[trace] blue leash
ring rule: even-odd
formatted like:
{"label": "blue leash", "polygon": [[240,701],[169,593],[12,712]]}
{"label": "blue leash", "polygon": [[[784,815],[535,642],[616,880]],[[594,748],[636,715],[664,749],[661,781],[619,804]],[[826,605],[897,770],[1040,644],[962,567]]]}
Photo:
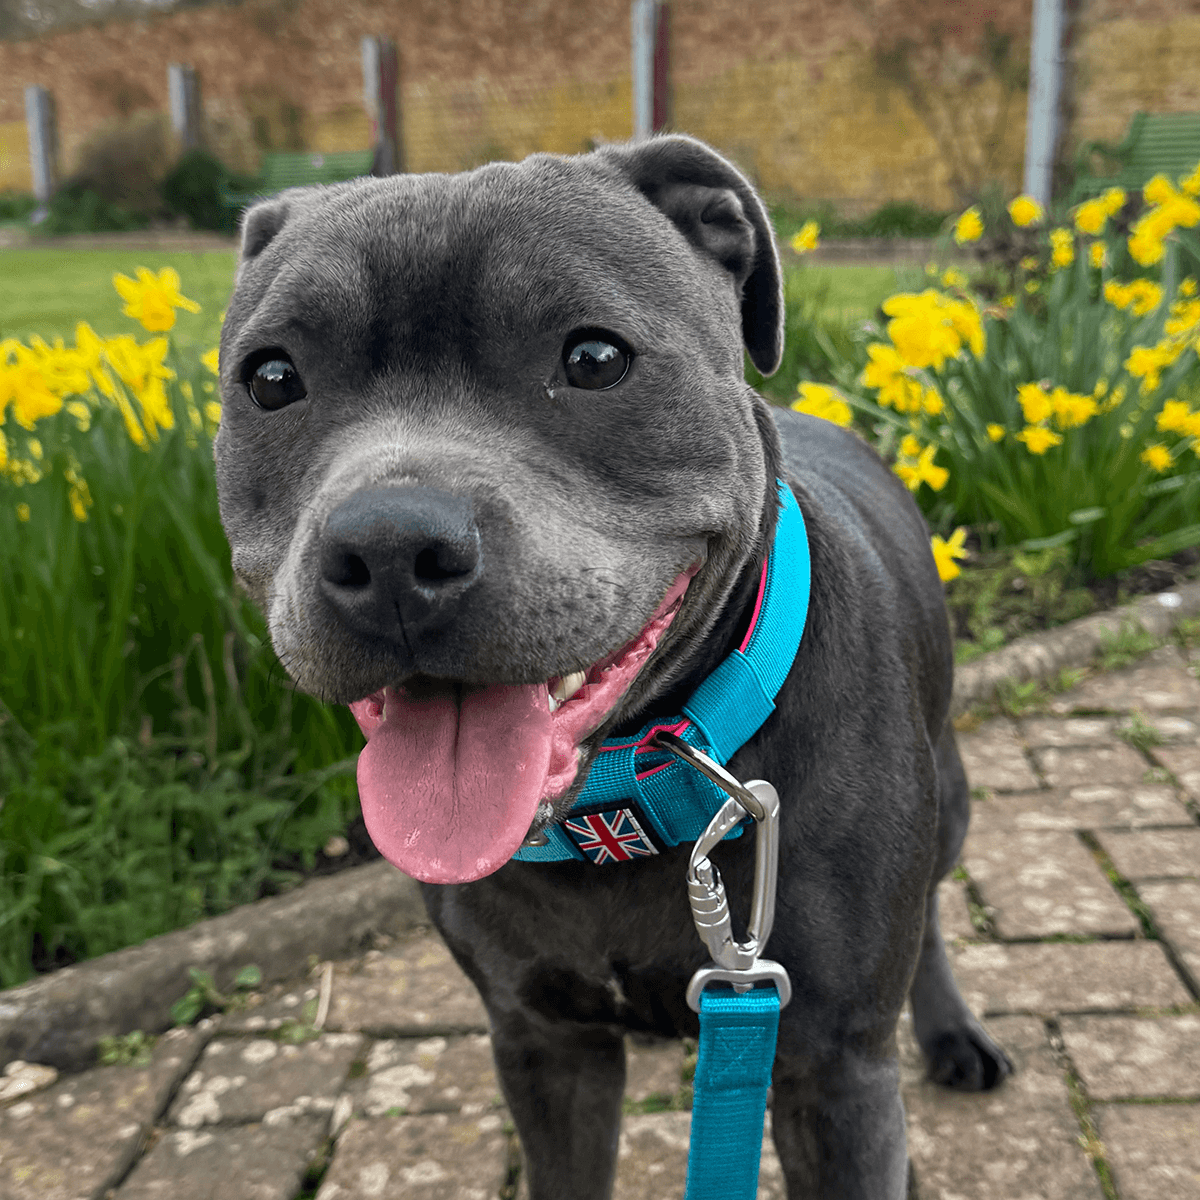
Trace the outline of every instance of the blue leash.
{"label": "blue leash", "polygon": [[774,1056],[780,1008],[779,992],[771,985],[738,995],[733,991],[706,990],[701,994],[699,1056],[695,1079],[685,1200],[752,1200],[756,1197],[767,1095]]}

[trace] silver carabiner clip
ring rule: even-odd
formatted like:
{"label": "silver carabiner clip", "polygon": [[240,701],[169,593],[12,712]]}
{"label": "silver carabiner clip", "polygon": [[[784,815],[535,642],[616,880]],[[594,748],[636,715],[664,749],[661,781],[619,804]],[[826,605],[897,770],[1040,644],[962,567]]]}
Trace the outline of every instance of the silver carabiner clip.
{"label": "silver carabiner clip", "polygon": [[[689,900],[697,930],[713,961],[696,972],[686,989],[689,1006],[699,1012],[700,994],[710,981],[730,982],[736,992],[744,993],[756,982],[773,982],[778,989],[781,1009],[791,998],[789,976],[781,965],[759,957],[773,926],[778,870],[779,796],[771,784],[761,779],[742,784],[714,760],[675,735],[661,730],[656,737],[657,744],[706,776],[730,797],[720,808],[692,849],[687,874]],[[719,871],[707,856],[721,840],[748,816],[754,819],[756,828],[755,873],[752,910],[745,943],[734,941],[730,907]]]}

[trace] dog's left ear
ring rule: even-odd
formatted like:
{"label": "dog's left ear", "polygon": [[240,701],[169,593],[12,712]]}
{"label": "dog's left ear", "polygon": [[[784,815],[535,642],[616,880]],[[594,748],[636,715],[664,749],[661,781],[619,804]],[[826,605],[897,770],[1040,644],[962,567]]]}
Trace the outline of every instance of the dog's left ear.
{"label": "dog's left ear", "polygon": [[773,233],[766,209],[752,185],[732,164],[701,141],[682,135],[664,135],[633,143],[605,147],[598,152],[634,184],[647,200],[670,218],[696,249],[714,259],[731,274],[741,298],[743,338],[753,363],[764,376],[775,372],[782,357],[784,312],[781,271]]}

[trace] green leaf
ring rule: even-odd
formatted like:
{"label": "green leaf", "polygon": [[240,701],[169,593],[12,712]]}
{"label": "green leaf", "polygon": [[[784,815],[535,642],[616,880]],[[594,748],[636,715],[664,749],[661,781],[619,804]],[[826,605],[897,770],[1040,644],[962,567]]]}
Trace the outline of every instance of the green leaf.
{"label": "green leaf", "polygon": [[1102,507],[1091,507],[1093,508],[1078,509],[1068,514],[1068,520],[1077,525],[1090,524],[1102,518],[1107,510]]}
{"label": "green leaf", "polygon": [[1062,531],[1056,534],[1041,538],[1029,539],[1021,543],[1019,548],[1028,551],[1050,549],[1068,544],[1079,536],[1079,532],[1076,528]]}
{"label": "green leaf", "polygon": [[238,989],[251,989],[257,987],[262,981],[262,972],[256,965],[250,964],[243,967],[235,977],[234,986]]}

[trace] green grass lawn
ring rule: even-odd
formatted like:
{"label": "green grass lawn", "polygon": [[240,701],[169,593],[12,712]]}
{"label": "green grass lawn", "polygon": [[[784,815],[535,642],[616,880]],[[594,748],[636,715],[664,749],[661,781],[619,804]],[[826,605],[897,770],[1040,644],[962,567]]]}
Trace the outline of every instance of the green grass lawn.
{"label": "green grass lawn", "polygon": [[181,275],[183,294],[201,305],[200,314],[181,312],[173,334],[178,345],[206,350],[217,344],[221,320],[232,286],[236,255],[232,250],[186,251],[43,249],[0,250],[0,273],[5,285],[0,290],[0,338],[13,337],[24,340],[37,333],[49,341],[59,335],[70,344],[78,321],[86,321],[102,336],[132,333],[140,340],[146,336],[139,325],[121,313],[122,302],[111,282],[115,272],[134,277],[139,265],[155,271],[172,265]]}
{"label": "green grass lawn", "polygon": [[[138,265],[155,271],[171,265],[181,274],[183,294],[201,304],[202,312],[194,315],[181,311],[173,334],[179,345],[207,349],[216,344],[223,312],[231,290],[236,256],[232,250],[186,251],[43,249],[0,250],[0,270],[5,286],[0,291],[0,336],[26,340],[36,333],[49,340],[59,335],[70,343],[77,321],[87,321],[103,337],[127,332],[143,336],[139,326],[121,314],[121,302],[111,282],[114,272],[133,276]],[[788,268],[789,288],[820,299],[824,319],[852,324],[870,317],[885,298],[903,286],[923,286],[920,269],[911,266],[803,265]]]}

